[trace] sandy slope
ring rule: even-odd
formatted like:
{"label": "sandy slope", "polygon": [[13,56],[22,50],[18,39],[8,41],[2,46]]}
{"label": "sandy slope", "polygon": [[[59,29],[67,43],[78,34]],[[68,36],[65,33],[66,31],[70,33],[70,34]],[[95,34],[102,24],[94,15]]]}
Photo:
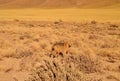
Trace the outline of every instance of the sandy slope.
{"label": "sandy slope", "polygon": [[[16,20],[12,21],[0,21],[0,81],[54,81],[120,81],[120,27],[120,23],[112,23],[108,22],[104,23],[96,22],[95,21],[84,23],[68,22],[58,21],[54,22],[34,21],[23,21]],[[70,49],[69,54],[62,57],[60,56],[55,58],[51,57],[50,56],[51,52],[51,48],[54,43],[59,41],[62,40],[67,40],[71,41],[72,45]]]}
{"label": "sandy slope", "polygon": [[71,9],[73,8],[69,9],[43,9],[31,8],[29,9],[1,9],[0,12],[0,21],[5,20],[13,20],[15,19],[26,20],[30,21],[28,20],[39,21],[55,21],[61,19],[65,21],[66,21],[73,22],[71,21],[80,22],[86,22],[94,20],[102,22],[120,22],[120,11],[119,7],[118,9]]}
{"label": "sandy slope", "polygon": [[36,7],[40,8],[38,7],[43,8],[101,8],[103,7],[115,5],[119,3],[120,5],[120,0],[102,0],[104,1],[98,0],[51,0],[53,1],[49,0],[3,0],[5,1],[1,0],[0,1],[0,8],[36,8]]}

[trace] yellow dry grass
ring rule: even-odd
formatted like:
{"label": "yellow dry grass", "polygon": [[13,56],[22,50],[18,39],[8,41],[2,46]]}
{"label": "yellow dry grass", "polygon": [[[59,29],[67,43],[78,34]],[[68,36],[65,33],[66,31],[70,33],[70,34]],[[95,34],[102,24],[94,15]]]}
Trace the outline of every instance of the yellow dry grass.
{"label": "yellow dry grass", "polygon": [[[73,56],[68,60],[73,61],[77,64],[81,64],[80,67],[81,65],[80,72],[79,70],[75,68],[75,71],[71,69],[73,72],[73,74],[78,72],[83,73],[81,74],[85,76],[81,81],[88,81],[90,80],[85,80],[86,75],[91,76],[92,74],[92,78],[94,81],[94,77],[98,78],[102,78],[99,80],[107,81],[112,80],[119,81],[120,79],[119,77],[120,73],[120,10],[118,9],[7,9],[9,10],[2,9],[4,10],[0,10],[0,81],[13,81],[14,75],[20,81],[24,81],[22,80],[29,76],[24,73],[28,73],[32,70],[39,68],[42,63],[45,67],[46,66],[43,62],[47,60],[49,65],[49,63],[55,64],[50,60],[55,60],[56,63],[61,63],[61,58],[62,60],[66,60],[67,56],[62,58],[60,57],[54,59],[50,57],[49,56],[51,52],[51,48],[55,43],[59,41],[66,40],[71,41],[72,45],[72,47],[71,47],[68,55],[69,55]],[[103,73],[99,73],[99,76],[96,70],[98,69],[102,70]],[[49,66],[47,67],[53,68],[55,71],[56,69],[51,66],[60,67],[55,65]],[[74,55],[78,55],[78,58],[74,58],[73,59]],[[97,59],[101,63],[103,64],[99,64],[96,60]],[[66,67],[60,65],[61,69],[62,68]],[[25,74],[25,78],[19,76],[24,76]],[[75,77],[71,77],[76,79],[76,74]],[[91,22],[90,23],[91,20],[95,20]],[[113,22],[117,22],[118,23],[113,23]],[[88,72],[88,75],[87,73],[83,72]],[[5,76],[3,79],[3,75]],[[69,65],[68,61],[67,64]],[[55,22],[50,22],[53,21]],[[65,22],[68,21],[70,22]],[[71,22],[74,21],[76,22]],[[80,54],[80,59],[79,57]],[[74,65],[72,66],[75,67]],[[101,67],[98,66],[100,65]],[[73,80],[76,81],[78,80]]]}
{"label": "yellow dry grass", "polygon": [[[111,22],[102,23],[95,21],[84,23],[69,22],[59,21],[51,22],[45,21],[47,22],[41,21],[26,21],[14,20],[12,21],[0,21],[0,81],[7,81],[11,80],[12,81],[14,75],[18,73],[17,78],[21,81],[23,81],[20,75],[24,75],[27,77],[29,76],[25,75],[23,71],[26,71],[26,73],[29,73],[30,71],[39,67],[46,58],[50,63],[54,64],[51,61],[52,58],[48,56],[51,54],[51,49],[54,44],[59,41],[66,40],[70,40],[72,44],[68,55],[78,55],[78,59],[83,59],[82,60],[82,61],[78,60],[81,65],[82,69],[82,71],[77,71],[78,69],[74,70],[77,72],[83,72],[84,77],[85,76],[84,72],[87,72],[91,74],[97,69],[99,65],[105,70],[98,68],[103,71],[104,71],[104,74],[97,75],[97,72],[92,76],[100,78],[101,77],[107,79],[105,78],[111,75],[107,73],[110,72],[113,74],[113,78],[111,79],[115,79],[119,80],[120,70],[120,23],[109,23]],[[55,58],[57,63],[61,62],[59,57]],[[97,64],[96,59],[94,62],[94,58],[99,60],[102,65],[99,64],[99,61]],[[1,77],[3,76],[2,72],[3,72],[6,78]],[[7,72],[11,76],[6,76]],[[93,61],[88,62],[91,58]],[[61,58],[64,59],[68,57],[66,57]],[[59,66],[62,68],[65,66]],[[90,69],[84,69],[84,67]],[[82,56],[79,58],[79,54],[80,55]],[[91,70],[90,68],[92,68],[92,72]],[[109,77],[107,80],[109,81]],[[52,67],[51,67],[51,68],[55,69]],[[94,65],[91,64],[93,63]],[[13,73],[12,75],[10,74]],[[75,78],[77,77],[72,77]],[[84,80],[87,81],[89,80]],[[14,18],[15,19],[15,15]]]}
{"label": "yellow dry grass", "polygon": [[113,9],[106,9],[108,8],[104,9],[73,9],[75,8],[71,9],[36,9],[32,8],[34,9],[1,9],[0,12],[0,20],[11,20],[15,19],[28,20],[33,20],[52,21],[60,19],[67,21],[80,21],[84,22],[88,21],[95,20],[103,22],[109,21],[114,22],[119,22],[120,20],[120,10],[119,8]]}

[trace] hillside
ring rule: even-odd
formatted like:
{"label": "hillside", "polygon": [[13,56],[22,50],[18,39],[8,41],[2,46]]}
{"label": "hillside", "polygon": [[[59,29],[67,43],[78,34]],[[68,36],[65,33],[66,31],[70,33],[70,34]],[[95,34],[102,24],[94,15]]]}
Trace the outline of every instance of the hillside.
{"label": "hillside", "polygon": [[102,0],[104,1],[98,0],[88,0],[90,1],[86,0],[51,0],[53,1],[49,0],[11,0],[13,1],[9,0],[0,0],[0,8],[101,8],[111,6],[115,5],[113,6],[120,4],[120,0]]}

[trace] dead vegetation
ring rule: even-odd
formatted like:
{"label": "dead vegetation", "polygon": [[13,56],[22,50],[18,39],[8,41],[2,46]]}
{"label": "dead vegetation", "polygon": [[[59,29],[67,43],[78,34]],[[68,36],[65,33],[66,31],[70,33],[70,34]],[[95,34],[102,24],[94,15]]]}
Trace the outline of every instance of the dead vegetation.
{"label": "dead vegetation", "polygon": [[[0,24],[0,81],[7,81],[9,80],[3,80],[3,75],[4,76],[8,77],[11,81],[15,80],[22,81],[107,81],[112,80],[119,81],[120,79],[119,77],[120,73],[120,36],[119,38],[120,32],[120,24],[118,23],[102,23],[95,21],[88,22],[84,23],[69,22],[65,22],[61,20],[59,20],[54,22],[32,21],[1,21]],[[57,46],[57,50],[56,48],[54,49],[55,53],[59,52],[58,56],[53,58],[54,57],[50,57],[52,49],[55,46],[53,45]],[[70,42],[66,46],[63,42],[62,45],[64,46],[58,46],[60,45],[55,43],[64,40],[70,40]],[[112,73],[113,78],[110,78],[110,77]],[[17,76],[13,77],[15,73],[16,75]],[[21,76],[25,77],[23,78],[19,77]],[[68,45],[72,44],[71,47]],[[63,56],[60,55],[62,52]],[[9,76],[7,75],[5,74],[9,74]]]}
{"label": "dead vegetation", "polygon": [[[97,61],[95,58],[91,58],[85,55],[68,55],[64,57],[50,58],[48,55],[46,60],[46,57],[43,57],[42,62],[40,63],[41,65],[34,70],[32,72],[31,77],[27,80],[24,81],[47,81],[45,80],[50,81],[90,81],[88,80],[95,81],[100,81],[101,78],[90,77],[89,78],[89,74],[98,72],[99,74],[101,70],[102,71],[103,71],[102,68],[104,68],[100,65],[103,64],[99,62],[97,58]],[[88,75],[88,76],[85,77],[85,75]]]}

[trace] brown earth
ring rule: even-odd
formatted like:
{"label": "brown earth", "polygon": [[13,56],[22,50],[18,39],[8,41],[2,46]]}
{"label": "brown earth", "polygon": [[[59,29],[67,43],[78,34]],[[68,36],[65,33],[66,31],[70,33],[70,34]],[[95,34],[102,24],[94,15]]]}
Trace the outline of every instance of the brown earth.
{"label": "brown earth", "polygon": [[35,7],[40,8],[100,8],[108,6],[116,5],[120,4],[120,0],[103,0],[105,1],[97,0],[51,0],[53,1],[49,0],[3,0],[5,1],[1,0],[0,1],[0,8],[37,8]]}
{"label": "brown earth", "polygon": [[[53,22],[41,21],[21,21],[17,19],[16,19],[12,21],[0,21],[0,81],[120,81],[120,27],[120,23],[112,23],[108,22],[104,23],[93,21],[84,23],[78,22],[80,23],[72,22],[65,22],[61,20]],[[50,56],[51,52],[51,48],[56,42],[63,41],[61,40],[70,41],[72,45],[70,49],[69,54],[63,56],[63,57],[59,55],[59,56],[54,58]]]}

